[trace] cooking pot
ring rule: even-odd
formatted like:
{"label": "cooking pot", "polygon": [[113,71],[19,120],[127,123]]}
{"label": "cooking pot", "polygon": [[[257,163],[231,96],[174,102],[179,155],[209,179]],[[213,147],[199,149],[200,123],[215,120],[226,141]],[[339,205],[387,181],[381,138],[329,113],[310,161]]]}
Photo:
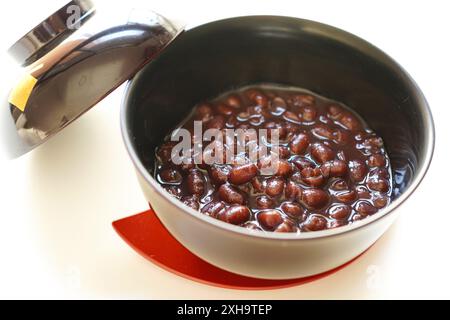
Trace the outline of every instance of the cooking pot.
{"label": "cooking pot", "polygon": [[[10,95],[9,108],[3,108],[1,118],[5,124],[2,135],[11,152],[16,156],[28,151],[47,140],[74,120],[124,81],[130,78],[121,108],[121,125],[124,142],[136,169],[139,182],[147,199],[166,228],[179,242],[196,255],[217,267],[246,276],[269,279],[286,279],[310,276],[335,268],[354,258],[370,247],[391,225],[399,212],[397,208],[413,193],[423,178],[431,161],[434,145],[434,129],[431,113],[422,92],[404,69],[383,52],[367,42],[349,33],[324,24],[296,18],[275,16],[246,16],[216,21],[182,32],[167,20],[157,15],[140,15],[123,25],[103,27],[95,36],[78,38],[55,56],[51,56],[77,34],[76,30],[60,28],[59,20],[67,18],[66,6],[45,23],[32,30],[14,46],[12,51],[25,67],[38,63],[19,83]],[[167,193],[153,177],[155,147],[191,112],[195,104],[235,88],[261,83],[273,83],[304,88],[326,97],[342,102],[357,112],[383,139],[390,158],[394,177],[393,202],[371,217],[336,229],[296,234],[268,233],[243,228],[222,222],[193,210]],[[83,28],[95,20],[90,0],[73,0],[68,5],[81,5],[83,15],[77,21]],[[51,94],[52,99],[46,99],[44,94]],[[107,21],[114,20],[106,14]]]}
{"label": "cooking pot", "polygon": [[[406,71],[387,55],[369,43],[349,33],[320,23],[296,18],[272,16],[249,16],[216,21],[194,28],[182,34],[157,58],[140,71],[128,85],[121,111],[122,132],[126,147],[135,166],[140,184],[147,199],[164,225],[176,239],[196,255],[214,265],[229,271],[248,276],[269,279],[284,279],[308,276],[330,270],[356,257],[372,245],[394,221],[398,212],[397,208],[412,194],[422,179],[431,161],[434,139],[432,116],[422,93]],[[361,115],[384,140],[390,158],[394,176],[394,200],[390,205],[373,216],[353,224],[329,230],[297,234],[263,233],[228,224],[195,211],[168,194],[153,177],[154,149],[172,129],[189,114],[195,104],[234,88],[257,83],[274,83],[305,88],[330,98],[344,103]]]}

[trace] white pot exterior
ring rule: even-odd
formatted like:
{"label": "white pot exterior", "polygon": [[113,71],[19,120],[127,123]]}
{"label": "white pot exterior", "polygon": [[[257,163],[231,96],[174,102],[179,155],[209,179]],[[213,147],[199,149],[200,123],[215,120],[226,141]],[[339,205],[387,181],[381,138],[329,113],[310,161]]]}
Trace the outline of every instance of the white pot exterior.
{"label": "white pot exterior", "polygon": [[193,253],[204,260],[218,267],[231,272],[251,277],[267,279],[288,279],[311,276],[336,268],[355,258],[366,250],[384,233],[393,222],[396,216],[395,211],[361,227],[342,233],[327,236],[308,239],[303,238],[293,239],[277,239],[260,237],[252,235],[250,230],[247,234],[234,232],[221,227],[207,220],[214,220],[219,223],[226,224],[196,212],[188,212],[188,207],[184,210],[174,204],[153,187],[138,173],[140,183],[146,198],[163,224],[178,241]]}
{"label": "white pot exterior", "polygon": [[[375,64],[386,65],[398,85],[409,93],[410,102],[415,104],[411,110],[405,109],[407,125],[420,136],[414,140],[414,154],[401,153],[401,157],[413,158],[414,169],[407,185],[401,187],[401,191],[390,204],[373,215],[355,223],[333,229],[297,234],[254,231],[229,224],[207,216],[188,207],[172,196],[154,179],[138,153],[137,148],[142,148],[147,139],[137,139],[144,129],[133,124],[137,111],[138,103],[147,103],[142,92],[145,88],[138,85],[146,82],[144,69],[132,80],[125,96],[121,112],[121,127],[125,145],[136,168],[141,186],[146,198],[163,224],[178,241],[197,256],[218,267],[238,274],[265,279],[290,279],[314,275],[339,267],[364,252],[384,233],[393,222],[398,214],[397,208],[413,193],[423,178],[430,164],[434,148],[434,127],[431,113],[424,97],[412,78],[394,61],[382,52],[361,39],[338,29],[311,21],[284,17],[242,17],[213,22],[190,32],[202,35],[214,36],[214,32],[221,32],[231,26],[242,23],[242,30],[248,28],[250,36],[264,22],[269,20],[277,30],[281,28],[302,37],[304,32],[318,34],[331,34],[333,42],[340,41],[351,50],[358,50],[358,57],[363,53]],[[148,109],[147,117],[161,110]],[[411,161],[405,161],[401,166],[409,165]],[[150,135],[152,131],[145,129],[145,133]],[[159,130],[158,123],[154,123],[155,129]],[[393,127],[398,125],[387,120]],[[190,41],[197,41],[194,36]],[[383,112],[381,122],[385,117]],[[172,91],[171,86],[167,90]]]}

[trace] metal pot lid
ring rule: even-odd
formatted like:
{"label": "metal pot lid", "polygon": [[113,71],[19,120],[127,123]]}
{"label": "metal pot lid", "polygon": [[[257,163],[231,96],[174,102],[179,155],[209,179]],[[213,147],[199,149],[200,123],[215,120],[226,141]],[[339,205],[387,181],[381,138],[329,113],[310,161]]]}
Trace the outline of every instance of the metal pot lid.
{"label": "metal pot lid", "polygon": [[7,52],[23,67],[19,78],[0,109],[1,146],[5,148],[5,154],[10,158],[16,158],[38,146],[72,122],[127,80],[133,77],[144,65],[150,61],[184,30],[155,12],[145,9],[136,9],[111,11],[107,8],[96,7],[91,0],[72,0],[38,25],[16,42]]}

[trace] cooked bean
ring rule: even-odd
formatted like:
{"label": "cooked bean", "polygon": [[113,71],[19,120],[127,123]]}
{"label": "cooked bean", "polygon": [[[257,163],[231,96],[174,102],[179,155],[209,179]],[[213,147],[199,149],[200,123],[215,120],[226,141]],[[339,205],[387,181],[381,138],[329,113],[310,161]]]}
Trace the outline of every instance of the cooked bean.
{"label": "cooked bean", "polygon": [[285,195],[286,199],[290,200],[294,200],[301,196],[302,192],[302,190],[300,186],[296,183],[292,181],[288,181],[286,185],[285,191]]}
{"label": "cooked bean", "polygon": [[265,189],[265,193],[269,196],[277,196],[283,193],[285,183],[284,182],[280,177],[273,177],[268,179],[266,185]]}
{"label": "cooked bean", "polygon": [[275,205],[275,201],[271,198],[267,196],[263,195],[256,198],[256,207],[259,209],[266,209],[273,208]]}
{"label": "cooked bean", "polygon": [[367,168],[365,164],[362,160],[354,160],[349,162],[349,166],[350,176],[351,177],[353,181],[357,182],[362,181],[365,177],[367,173]]}
{"label": "cooked bean", "polygon": [[250,219],[251,215],[250,210],[248,207],[240,205],[236,205],[238,206],[232,206],[225,210],[220,212],[217,216],[218,219],[226,222],[231,224],[238,225],[242,224]]}
{"label": "cooked bean", "polygon": [[352,190],[343,190],[345,191],[341,191],[335,194],[335,197],[339,202],[348,204],[353,202],[357,199],[357,195],[356,191]]}
{"label": "cooked bean", "polygon": [[328,209],[328,213],[332,218],[340,220],[345,219],[351,214],[352,208],[347,205],[343,204],[339,204],[333,206]]}
{"label": "cooked bean", "polygon": [[342,177],[346,175],[347,173],[347,165],[344,161],[340,160],[331,160],[333,161],[328,161],[321,165],[320,168],[321,173],[326,177]]}
{"label": "cooked bean", "polygon": [[167,169],[162,170],[159,175],[162,183],[167,183],[172,184],[179,183],[182,181],[182,177],[179,171],[175,169],[171,168],[167,168]]}
{"label": "cooked bean", "polygon": [[377,210],[373,205],[368,202],[364,201],[360,201],[356,206],[356,210],[359,214],[363,216],[372,215],[377,212]]}
{"label": "cooked bean", "polygon": [[328,193],[320,189],[314,188],[312,189],[307,189],[303,190],[301,197],[301,201],[308,207],[315,209],[319,209],[323,207],[328,204],[329,200],[329,196]]}
{"label": "cooked bean", "polygon": [[309,144],[309,139],[307,135],[302,133],[298,134],[299,135],[294,136],[289,145],[290,148],[293,154],[301,154],[305,151]]}
{"label": "cooked bean", "polygon": [[281,205],[281,209],[284,213],[293,218],[299,218],[304,212],[303,208],[298,204],[294,202],[285,202]]}
{"label": "cooked bean", "polygon": [[212,201],[204,206],[201,211],[205,214],[214,217],[216,217],[218,213],[225,209],[225,205],[224,202],[220,201]]}
{"label": "cooked bean", "polygon": [[389,191],[389,183],[386,179],[379,177],[372,177],[374,178],[370,178],[367,183],[368,187],[372,190],[382,192],[384,193]]}
{"label": "cooked bean", "polygon": [[306,231],[318,231],[323,230],[327,228],[327,221],[324,217],[317,215],[312,215],[305,221],[304,225],[303,225]]}
{"label": "cooked bean", "polygon": [[225,166],[213,164],[210,168],[209,171],[209,176],[210,174],[211,179],[215,185],[220,185],[225,183],[228,181],[229,171],[229,170],[228,166]]}
{"label": "cooked bean", "polygon": [[319,168],[315,168],[307,167],[301,171],[302,180],[306,183],[311,186],[318,187],[325,183],[325,178],[322,174],[321,170]]}
{"label": "cooked bean", "polygon": [[250,164],[246,164],[238,166],[233,167],[230,172],[229,181],[234,184],[243,184],[248,182],[254,178],[257,174],[258,173],[258,169],[256,165],[252,163],[248,163]]}
{"label": "cooked bean", "polygon": [[320,163],[324,163],[327,161],[333,160],[335,156],[335,152],[329,147],[322,143],[316,143],[312,145],[311,150],[311,154],[314,158],[314,159]]}
{"label": "cooked bean", "polygon": [[260,211],[257,215],[257,219],[260,224],[264,229],[268,230],[272,230],[274,229],[284,221],[284,220],[281,214],[278,210],[263,210],[265,211]]}
{"label": "cooked bean", "polygon": [[218,192],[220,199],[230,204],[243,204],[246,202],[244,196],[235,188],[228,184],[224,184],[219,187]]}
{"label": "cooked bean", "polygon": [[202,173],[198,170],[191,170],[186,180],[187,186],[187,188],[190,194],[192,194],[200,196],[204,193],[205,189],[205,181]]}
{"label": "cooked bean", "polygon": [[186,197],[182,197],[181,200],[183,203],[195,210],[198,210],[200,206],[198,201],[196,197],[192,196],[188,196]]}

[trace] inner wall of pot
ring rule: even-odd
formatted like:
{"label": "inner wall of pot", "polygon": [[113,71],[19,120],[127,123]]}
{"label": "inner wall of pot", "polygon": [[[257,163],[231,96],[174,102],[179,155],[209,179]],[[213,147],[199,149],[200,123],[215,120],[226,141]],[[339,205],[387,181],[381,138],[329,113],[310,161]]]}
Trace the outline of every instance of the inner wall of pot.
{"label": "inner wall of pot", "polygon": [[372,128],[383,138],[390,156],[394,175],[394,196],[398,196],[409,184],[414,174],[423,163],[424,145],[426,139],[423,102],[421,96],[405,74],[384,54],[364,41],[337,29],[314,22],[292,18],[270,17],[245,17],[219,21],[201,26],[184,33],[155,60],[139,73],[132,83],[126,107],[128,132],[131,136],[142,162],[152,172],[154,165],[154,149],[162,140],[192,109],[195,104],[229,90],[246,85],[261,83],[275,83],[305,88],[319,94],[344,103],[362,116]]}

